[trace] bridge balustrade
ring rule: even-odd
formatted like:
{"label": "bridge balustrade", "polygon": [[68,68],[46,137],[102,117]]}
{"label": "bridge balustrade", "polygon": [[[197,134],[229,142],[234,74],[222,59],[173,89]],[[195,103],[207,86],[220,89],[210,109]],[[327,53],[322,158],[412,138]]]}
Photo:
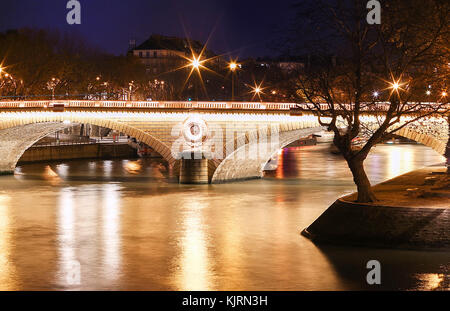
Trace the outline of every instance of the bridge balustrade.
{"label": "bridge balustrade", "polygon": [[[55,106],[62,106],[68,108],[113,108],[118,109],[122,108],[149,109],[193,109],[197,108],[202,109],[215,109],[252,110],[273,110],[288,111],[292,108],[311,109],[314,105],[306,103],[271,103],[249,102],[200,102],[178,101],[103,101],[81,100],[64,100],[48,101],[43,100],[39,101],[0,101],[0,108],[8,109],[15,108],[51,108]],[[383,102],[375,103],[363,103],[361,111],[386,111],[389,107],[389,103]],[[428,105],[430,110],[434,109],[433,105],[437,103],[416,103],[412,102],[405,104],[405,109],[427,111]],[[351,111],[354,107],[348,103],[344,105],[335,105],[336,110],[346,109]],[[323,103],[319,105],[321,110],[328,110],[330,105]],[[448,109],[448,103],[447,106],[442,109]]]}

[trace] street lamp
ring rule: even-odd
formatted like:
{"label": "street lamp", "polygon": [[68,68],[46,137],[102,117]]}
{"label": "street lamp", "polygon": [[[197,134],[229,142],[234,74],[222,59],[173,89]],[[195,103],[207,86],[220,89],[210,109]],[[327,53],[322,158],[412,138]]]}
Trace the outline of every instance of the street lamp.
{"label": "street lamp", "polygon": [[[190,72],[186,80],[186,82],[188,81],[194,71],[197,71],[197,73],[202,84],[203,83],[201,75],[200,68],[205,68],[202,64],[207,60],[201,60],[201,53],[199,56],[195,56],[193,52],[192,59],[188,60],[190,61],[189,65],[192,67]],[[198,100],[198,94],[197,83],[194,82],[196,100]]]}
{"label": "street lamp", "polygon": [[193,68],[198,70],[201,64],[200,61],[200,57],[196,58],[195,56],[191,61],[191,65]]}
{"label": "street lamp", "polygon": [[52,77],[51,80],[47,82],[47,89],[52,91],[52,100],[56,99],[55,98],[55,89],[58,84],[59,84],[60,80],[56,78]]}
{"label": "street lamp", "polygon": [[443,96],[441,97],[446,97],[447,96],[447,92],[445,91],[443,91],[441,95]]}
{"label": "street lamp", "polygon": [[431,95],[431,91],[429,90],[427,90],[426,93],[426,95],[429,95],[427,96]]}
{"label": "street lamp", "polygon": [[262,86],[263,81],[259,85],[255,83],[255,86],[250,86],[252,89],[253,95],[252,100],[257,96],[258,96],[260,101],[262,101],[261,94],[265,94],[263,92],[264,88]]}
{"label": "street lamp", "polygon": [[237,68],[237,63],[233,61],[229,64],[229,68],[231,72],[232,80],[232,99],[230,100],[234,101],[234,86],[235,72]]}
{"label": "street lamp", "polygon": [[377,98],[379,95],[380,94],[376,91],[373,92],[373,97]]}

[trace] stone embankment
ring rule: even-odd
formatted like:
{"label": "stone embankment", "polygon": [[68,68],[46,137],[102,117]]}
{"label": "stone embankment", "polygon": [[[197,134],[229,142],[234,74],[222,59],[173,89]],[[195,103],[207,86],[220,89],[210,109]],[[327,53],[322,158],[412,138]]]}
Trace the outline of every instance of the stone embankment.
{"label": "stone embankment", "polygon": [[332,205],[312,224],[301,233],[316,243],[337,244],[372,247],[408,249],[429,249],[450,251],[450,176],[445,173],[446,168],[442,166],[434,166],[411,172],[377,185],[373,188],[379,201],[372,204],[355,203],[356,193],[339,199]]}

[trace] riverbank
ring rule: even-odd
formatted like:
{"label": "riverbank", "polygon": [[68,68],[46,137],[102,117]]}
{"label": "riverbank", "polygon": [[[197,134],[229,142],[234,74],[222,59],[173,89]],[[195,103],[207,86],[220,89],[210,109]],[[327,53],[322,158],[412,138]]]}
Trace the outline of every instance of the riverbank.
{"label": "riverbank", "polygon": [[425,249],[450,250],[450,179],[444,166],[432,166],[408,173],[374,186],[373,189],[379,201],[371,204],[355,203],[356,193],[340,198],[332,205],[312,224],[301,233],[316,243],[353,245],[358,246],[406,249]]}
{"label": "riverbank", "polygon": [[137,157],[136,150],[127,144],[125,143],[114,143],[110,144],[104,143],[98,143],[96,144],[80,144],[66,145],[44,146],[37,146],[27,149],[20,159],[19,164],[44,161],[71,160],[78,159],[99,159],[122,158],[132,158]]}

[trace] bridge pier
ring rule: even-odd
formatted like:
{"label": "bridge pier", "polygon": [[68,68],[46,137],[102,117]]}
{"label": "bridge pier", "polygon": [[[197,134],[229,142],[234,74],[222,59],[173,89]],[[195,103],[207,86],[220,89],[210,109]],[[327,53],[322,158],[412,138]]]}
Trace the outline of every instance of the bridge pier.
{"label": "bridge pier", "polygon": [[187,152],[183,154],[181,161],[180,166],[179,184],[209,184],[208,169],[208,161],[203,155],[198,159],[194,157],[195,153],[193,152]]}

